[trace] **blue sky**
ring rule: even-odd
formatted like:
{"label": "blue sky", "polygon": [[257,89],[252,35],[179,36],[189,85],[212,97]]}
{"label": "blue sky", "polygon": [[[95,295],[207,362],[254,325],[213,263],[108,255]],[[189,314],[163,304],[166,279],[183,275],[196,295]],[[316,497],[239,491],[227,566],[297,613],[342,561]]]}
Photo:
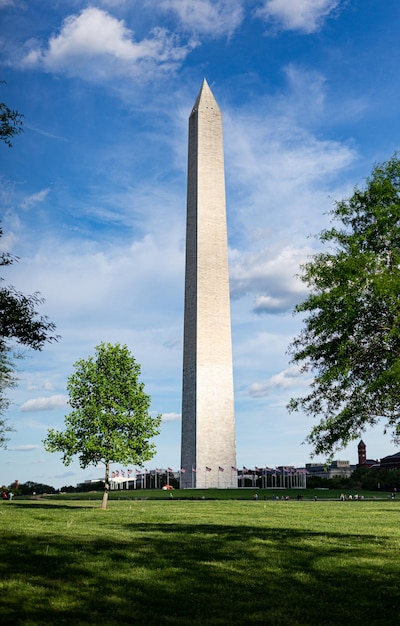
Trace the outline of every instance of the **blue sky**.
{"label": "blue sky", "polygon": [[[296,278],[300,265],[318,246],[313,236],[326,226],[332,201],[351,195],[354,185],[363,185],[374,164],[390,157],[400,146],[400,62],[399,41],[400,5],[397,0],[114,0],[0,0],[1,84],[1,100],[24,114],[24,133],[15,139],[12,150],[0,145],[3,248],[21,258],[18,264],[3,270],[6,281],[26,293],[41,292],[46,301],[40,310],[56,323],[61,340],[38,353],[28,352],[19,365],[19,382],[8,417],[15,426],[7,451],[0,451],[0,483],[32,480],[60,486],[103,475],[100,468],[79,469],[78,461],[64,468],[59,455],[44,452],[41,442],[49,427],[62,428],[67,408],[66,382],[76,360],[87,357],[101,341],[126,343],[142,367],[142,378],[152,398],[152,411],[164,415],[161,435],[156,439],[157,455],[147,466],[179,468],[186,192],[187,118],[205,76],[223,112],[232,306],[232,321],[238,466],[302,465],[310,460],[310,447],[301,444],[314,422],[303,414],[288,415],[286,405],[291,396],[301,394],[309,382],[288,361],[287,346],[301,328],[301,319],[292,315],[294,305],[305,297],[304,285]],[[369,457],[380,458],[396,450],[378,428],[363,435]],[[357,462],[356,442],[336,456]]]}

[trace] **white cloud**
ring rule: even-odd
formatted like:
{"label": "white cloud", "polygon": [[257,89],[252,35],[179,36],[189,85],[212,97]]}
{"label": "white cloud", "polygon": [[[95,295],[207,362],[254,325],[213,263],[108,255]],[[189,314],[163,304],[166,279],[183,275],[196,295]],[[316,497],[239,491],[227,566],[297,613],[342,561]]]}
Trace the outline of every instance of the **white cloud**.
{"label": "white cloud", "polygon": [[244,14],[241,0],[163,0],[159,5],[159,0],[156,0],[158,6],[176,13],[184,29],[194,33],[216,36],[226,35],[230,37],[240,25],[243,19]]}
{"label": "white cloud", "polygon": [[264,382],[251,384],[248,389],[248,394],[253,397],[265,397],[277,390],[289,390],[300,387],[305,387],[309,385],[311,381],[311,378],[306,378],[297,365],[293,365],[277,374],[272,376]]}
{"label": "white cloud", "polygon": [[300,270],[300,265],[304,263],[311,252],[310,248],[297,249],[292,246],[280,247],[274,250],[267,248],[257,254],[239,254],[237,259],[231,263],[231,275],[232,295],[237,297],[250,293],[258,294],[253,311],[259,313],[274,313],[287,311],[293,307],[306,292],[305,286],[296,276]]}
{"label": "white cloud", "polygon": [[59,394],[48,397],[43,397],[30,400],[21,405],[20,410],[24,412],[43,411],[51,410],[59,408],[68,406],[68,396],[63,395]]}
{"label": "white cloud", "polygon": [[40,203],[44,201],[50,192],[50,188],[46,188],[36,193],[31,195],[23,200],[21,207],[24,209],[29,209],[35,205]]}
{"label": "white cloud", "polygon": [[42,389],[48,391],[52,391],[53,389],[53,385],[50,380],[46,380],[39,384],[36,384],[30,381],[27,385],[27,390],[30,391],[36,391],[40,389]]}
{"label": "white cloud", "polygon": [[177,421],[181,420],[181,413],[171,412],[169,413],[164,413],[162,416],[162,421],[165,422]]}
{"label": "white cloud", "polygon": [[27,444],[25,445],[18,445],[11,449],[14,451],[29,452],[29,451],[41,449],[41,446],[37,445]]}
{"label": "white cloud", "polygon": [[64,20],[59,34],[50,38],[47,48],[35,47],[23,58],[22,65],[26,67],[41,67],[49,72],[64,73],[70,76],[79,76],[88,80],[105,80],[123,76],[150,79],[155,73],[172,71],[179,66],[194,46],[193,42],[180,46],[177,36],[162,28],[153,28],[150,37],[141,41],[135,41],[133,32],[128,28],[123,20],[118,20],[106,12],[95,7],[85,9],[78,15],[71,15]]}
{"label": "white cloud", "polygon": [[6,253],[10,252],[13,248],[15,244],[17,239],[14,233],[10,232],[6,232],[1,235],[0,242],[0,251],[1,253],[6,252]]}
{"label": "white cloud", "polygon": [[256,10],[256,15],[274,23],[284,30],[297,30],[308,34],[318,31],[324,21],[338,6],[341,0],[265,0],[263,7]]}
{"label": "white cloud", "polygon": [[[277,232],[282,240],[279,245],[283,248],[295,237],[297,245],[324,226],[324,214],[332,207],[330,198],[341,197],[343,193],[343,174],[356,159],[357,154],[350,142],[346,143],[320,136],[313,130],[315,123],[324,113],[324,79],[321,75],[291,66],[286,71],[289,89],[275,98],[266,98],[264,102],[257,102],[254,110],[249,106],[241,111],[236,110],[232,113],[225,107],[224,119],[228,200],[228,225],[231,229],[230,237],[237,237],[241,240],[239,245],[234,241],[234,247],[242,247],[244,241],[254,247],[276,245]],[[339,189],[336,183],[342,177]],[[307,96],[311,89],[311,101]]]}

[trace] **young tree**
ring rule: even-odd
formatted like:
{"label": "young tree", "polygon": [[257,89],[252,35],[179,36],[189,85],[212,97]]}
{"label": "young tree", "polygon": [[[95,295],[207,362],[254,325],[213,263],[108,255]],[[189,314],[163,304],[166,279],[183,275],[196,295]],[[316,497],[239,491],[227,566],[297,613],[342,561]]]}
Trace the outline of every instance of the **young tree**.
{"label": "young tree", "polygon": [[329,247],[327,251],[315,255],[303,267],[302,279],[310,288],[310,295],[294,309],[299,313],[306,313],[304,328],[288,349],[293,362],[302,364],[304,370],[313,372],[315,377],[308,393],[304,397],[292,398],[288,406],[289,410],[303,409],[305,413],[320,419],[306,439],[313,447],[315,453],[331,453],[358,437],[368,425],[376,425],[381,419],[385,420],[384,432],[391,430],[395,443],[400,440],[400,161],[395,154],[390,160],[375,167],[363,190],[356,188],[350,198],[336,203],[331,213],[335,226],[320,233],[319,240]]}
{"label": "young tree", "polygon": [[57,431],[50,429],[43,443],[48,452],[63,452],[63,464],[69,465],[73,457],[78,454],[81,468],[102,463],[105,467],[105,483],[102,508],[106,510],[109,490],[109,471],[111,462],[142,465],[144,461],[151,459],[155,453],[155,445],[149,443],[149,439],[159,434],[161,416],[152,417],[148,412],[151,398],[144,391],[144,384],[139,380],[140,366],[125,346],[101,343],[96,349],[95,357],[75,362],[75,371],[68,379],[69,402],[73,410],[65,418],[65,431]]}

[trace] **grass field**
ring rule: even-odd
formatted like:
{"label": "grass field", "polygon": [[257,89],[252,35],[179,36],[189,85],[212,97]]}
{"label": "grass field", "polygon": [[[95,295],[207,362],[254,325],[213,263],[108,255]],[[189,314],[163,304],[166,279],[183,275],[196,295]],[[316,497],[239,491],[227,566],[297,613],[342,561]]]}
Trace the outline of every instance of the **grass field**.
{"label": "grass field", "polygon": [[95,500],[76,500],[36,499],[0,503],[1,543],[0,624],[32,626],[40,624],[97,625],[235,625],[258,624],[282,626],[319,625],[398,625],[400,605],[400,502],[389,500],[353,502],[326,501],[218,500],[110,500],[108,511],[102,511]]}
{"label": "grass field", "polygon": [[[253,496],[257,493],[259,500],[269,500],[277,498],[281,499],[287,496],[291,499],[296,499],[299,494],[305,500],[323,499],[338,500],[343,490],[327,489],[307,489],[303,490],[289,489],[261,489],[241,488],[239,489],[191,489],[168,491],[164,491],[160,489],[134,490],[118,490],[109,492],[109,498],[113,500],[126,500],[139,499],[168,500],[172,498],[180,500],[206,499],[227,500],[253,500]],[[51,495],[45,495],[41,497],[66,501],[75,500],[102,501],[102,492],[93,491],[86,493],[62,493]],[[391,493],[380,491],[353,490],[345,490],[347,497],[362,493],[364,499],[390,499]],[[27,495],[27,499],[32,498]]]}

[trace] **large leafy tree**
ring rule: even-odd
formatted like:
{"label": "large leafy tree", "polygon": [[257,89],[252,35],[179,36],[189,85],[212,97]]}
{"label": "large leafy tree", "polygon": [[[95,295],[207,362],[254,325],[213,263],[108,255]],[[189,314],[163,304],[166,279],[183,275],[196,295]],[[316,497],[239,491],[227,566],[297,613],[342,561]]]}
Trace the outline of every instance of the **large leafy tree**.
{"label": "large leafy tree", "polygon": [[75,455],[79,456],[80,467],[85,468],[90,465],[105,464],[105,483],[102,508],[106,510],[109,487],[109,471],[111,462],[142,465],[144,461],[151,459],[155,453],[155,446],[148,441],[159,433],[161,415],[153,417],[149,414],[150,396],[145,393],[143,384],[140,380],[140,366],[125,346],[101,343],[95,350],[95,356],[75,362],[75,371],[68,380],[69,403],[73,410],[65,417],[65,431],[49,430],[43,445],[48,452],[63,452],[63,463],[68,466]]}
{"label": "large leafy tree", "polygon": [[[16,383],[14,361],[21,354],[16,352],[14,346],[19,345],[37,350],[41,350],[46,341],[52,341],[58,338],[54,333],[56,326],[45,317],[39,314],[36,307],[44,301],[38,293],[26,296],[11,286],[4,285],[4,278],[0,276],[0,447],[6,447],[7,435],[12,429],[3,415],[11,403],[6,395],[6,389],[14,387]],[[5,103],[0,103],[0,140],[12,148],[12,138],[23,131],[22,116],[18,111],[10,109]],[[0,255],[0,266],[6,266],[18,261],[18,258],[2,251]],[[0,240],[3,233],[0,227]]]}
{"label": "large leafy tree", "polygon": [[0,350],[0,448],[6,448],[9,439],[7,434],[13,430],[8,420],[3,417],[10,404],[10,401],[6,394],[6,389],[14,387],[16,383],[13,367],[7,350]]}
{"label": "large leafy tree", "polygon": [[[58,337],[55,333],[55,325],[47,317],[39,314],[37,307],[45,300],[37,293],[26,295],[18,291],[13,286],[4,284],[4,278],[0,276],[0,447],[5,447],[7,440],[6,433],[12,430],[7,421],[3,417],[10,403],[6,395],[6,389],[14,387],[16,383],[15,370],[15,359],[19,358],[21,354],[16,347],[25,347],[40,351],[47,342],[57,341]],[[4,267],[18,261],[18,258],[7,253],[0,253],[0,266]],[[3,231],[0,227],[0,239]]]}
{"label": "large leafy tree", "polygon": [[[38,292],[29,295],[25,295],[9,285],[2,285],[0,288],[0,351],[4,352],[11,342],[16,341],[20,344],[38,350],[42,349],[46,341],[55,341],[58,337],[54,334],[55,328],[54,323],[50,322],[48,318],[39,314],[36,308],[45,301]],[[6,253],[0,254],[0,266],[9,265],[19,260],[18,258]],[[4,278],[0,276],[0,284],[4,283]],[[2,230],[0,227],[0,239],[2,235]]]}
{"label": "large leafy tree", "polygon": [[395,154],[390,160],[374,168],[363,189],[356,188],[350,198],[336,203],[331,213],[332,227],[321,232],[318,237],[327,250],[314,255],[302,268],[302,279],[310,289],[309,297],[295,308],[297,312],[305,315],[304,328],[288,349],[293,360],[315,375],[307,396],[292,399],[289,404],[289,410],[303,410],[320,421],[306,438],[316,453],[332,453],[359,436],[366,428],[383,421],[385,432],[390,431],[395,442],[400,441],[400,161]]}
{"label": "large leafy tree", "polygon": [[[0,141],[4,141],[9,147],[12,147],[12,138],[23,131],[23,124],[22,119],[23,115],[16,110],[11,109],[4,103],[0,101]],[[0,81],[0,83],[4,83],[4,81]]]}

